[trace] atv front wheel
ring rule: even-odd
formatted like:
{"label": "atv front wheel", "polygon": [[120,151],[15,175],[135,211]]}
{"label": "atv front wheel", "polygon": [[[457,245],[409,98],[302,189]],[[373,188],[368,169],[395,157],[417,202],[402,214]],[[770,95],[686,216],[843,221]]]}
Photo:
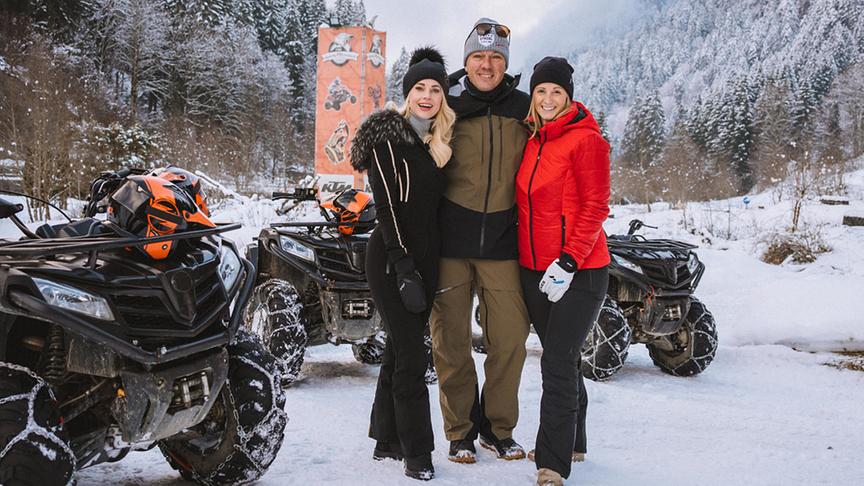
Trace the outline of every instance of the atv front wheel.
{"label": "atv front wheel", "polygon": [[655,365],[665,372],[677,376],[691,376],[701,373],[713,361],[718,345],[718,337],[715,322],[713,316],[702,303],[695,298],[691,298],[690,307],[684,322],[678,332],[653,343],[648,344],[649,354]]}
{"label": "atv front wheel", "polygon": [[480,324],[480,308],[478,304],[474,309],[472,325],[472,348],[474,352],[481,354],[486,354],[487,350],[483,330]]}
{"label": "atv front wheel", "polygon": [[596,381],[601,381],[607,379],[619,371],[623,366],[628,355],[632,332],[619,306],[616,301],[607,296],[597,318],[582,347],[582,373],[584,377]]}
{"label": "atv front wheel", "polygon": [[211,410],[203,422],[178,435],[159,442],[159,447],[171,466],[179,471],[183,478],[205,485],[247,484],[255,481],[264,475],[276,456],[282,444],[287,417],[284,410],[286,396],[280,384],[278,362],[256,337],[241,330],[238,334],[236,344],[229,347],[229,365],[228,378]]}
{"label": "atv front wheel", "polygon": [[384,351],[386,335],[383,331],[379,331],[376,335],[370,338],[365,342],[352,344],[352,351],[355,358],[358,362],[372,365],[381,363]]}
{"label": "atv front wheel", "polygon": [[75,456],[69,446],[68,435],[55,404],[53,393],[45,381],[26,367],[0,361],[0,452],[0,485],[33,486],[71,484],[75,468]]}
{"label": "atv front wheel", "polygon": [[245,316],[245,325],[251,334],[258,336],[263,344],[267,347],[277,360],[282,378],[282,386],[288,386],[298,378],[304,358],[308,339],[302,314],[303,306],[297,290],[292,283],[280,279],[271,279],[256,287],[246,309]]}

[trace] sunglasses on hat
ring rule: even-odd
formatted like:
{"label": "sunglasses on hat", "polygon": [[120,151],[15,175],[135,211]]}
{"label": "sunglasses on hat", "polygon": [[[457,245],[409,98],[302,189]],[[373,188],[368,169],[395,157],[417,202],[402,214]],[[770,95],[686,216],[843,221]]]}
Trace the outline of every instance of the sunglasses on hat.
{"label": "sunglasses on hat", "polygon": [[510,29],[506,26],[498,24],[482,23],[475,26],[474,30],[478,35],[482,36],[487,34],[494,29],[498,37],[506,38],[510,36]]}

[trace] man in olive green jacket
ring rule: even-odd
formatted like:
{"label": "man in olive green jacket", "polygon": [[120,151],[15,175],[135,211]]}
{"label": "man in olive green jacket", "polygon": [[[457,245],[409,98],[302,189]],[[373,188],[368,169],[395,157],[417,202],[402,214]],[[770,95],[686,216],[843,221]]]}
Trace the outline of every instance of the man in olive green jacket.
{"label": "man in olive green jacket", "polygon": [[[511,438],[518,419],[518,389],[526,353],[525,348],[529,325],[520,285],[517,252],[515,197],[515,180],[528,134],[521,122],[527,115],[531,97],[516,88],[520,78],[505,74],[509,55],[509,29],[492,19],[482,18],[476,22],[465,42],[464,69],[451,75],[448,102],[457,114],[452,141],[454,158],[443,168],[449,183],[439,213],[442,241],[439,285],[430,322],[436,369],[439,377],[440,401],[447,438],[450,442],[449,459],[455,462],[472,463],[476,461],[475,438],[480,434],[480,443],[504,459],[522,459],[525,450]],[[481,326],[486,340],[485,377],[482,393],[478,393],[478,381],[471,352],[471,311],[474,292],[479,300]]]}

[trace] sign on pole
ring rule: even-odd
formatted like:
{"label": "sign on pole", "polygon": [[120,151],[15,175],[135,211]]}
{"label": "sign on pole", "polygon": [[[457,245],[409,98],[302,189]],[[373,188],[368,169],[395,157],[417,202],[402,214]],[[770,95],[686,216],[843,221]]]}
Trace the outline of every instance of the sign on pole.
{"label": "sign on pole", "polygon": [[385,49],[386,33],[363,27],[351,27],[333,28],[321,27],[319,33],[316,102],[315,166],[319,181],[319,190],[322,195],[330,194],[349,187],[365,188],[365,176],[354,172],[350,164],[350,143],[363,120],[374,111],[383,107],[386,93],[385,82]]}

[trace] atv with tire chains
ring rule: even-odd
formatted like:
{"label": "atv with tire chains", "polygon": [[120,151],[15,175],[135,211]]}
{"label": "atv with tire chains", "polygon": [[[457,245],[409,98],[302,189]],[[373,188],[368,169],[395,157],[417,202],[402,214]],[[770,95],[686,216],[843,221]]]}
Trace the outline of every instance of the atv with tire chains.
{"label": "atv with tire chains", "polygon": [[[95,181],[84,219],[43,226],[32,232],[14,215],[24,207],[0,198],[0,217],[9,219],[25,234],[21,240],[0,240],[0,484],[33,485],[74,484],[76,470],[101,463],[119,461],[130,452],[159,447],[170,464],[185,478],[201,484],[244,484],[261,478],[277,455],[287,420],[280,371],[274,358],[256,337],[240,329],[240,311],[253,290],[254,268],[221,233],[239,228],[237,224],[144,238],[117,229],[93,216],[105,209],[99,202],[125,181],[130,172],[107,173]],[[176,244],[173,256],[157,262],[135,249],[167,241]]]}
{"label": "atv with tire chains", "polygon": [[[582,347],[582,372],[584,377],[596,381],[608,379],[622,369],[627,358],[630,345],[634,343],[646,344],[653,363],[663,371],[676,376],[691,376],[703,372],[714,358],[718,346],[717,331],[713,315],[693,294],[706,268],[694,251],[696,246],[673,240],[648,239],[634,233],[643,227],[650,227],[638,220],[632,220],[627,235],[610,235],[607,240],[611,259],[607,295],[597,318]],[[479,327],[479,308],[475,308],[472,346],[476,352],[485,352],[482,331]]]}
{"label": "atv with tire chains", "polygon": [[[323,201],[319,201],[316,188],[297,188],[291,193],[273,193],[273,200],[285,200],[287,206],[279,212],[286,215],[305,202],[317,202],[324,221],[276,223],[262,229],[254,244],[247,248],[248,259],[257,262],[256,286],[245,312],[246,328],[261,338],[278,359],[284,386],[288,386],[298,378],[307,346],[326,344],[350,344],[356,361],[366,364],[380,364],[387,338],[371,295],[365,273],[366,246],[375,221],[374,204],[369,195],[352,189],[343,190]],[[431,359],[431,337],[427,342],[427,384],[438,382]]]}

